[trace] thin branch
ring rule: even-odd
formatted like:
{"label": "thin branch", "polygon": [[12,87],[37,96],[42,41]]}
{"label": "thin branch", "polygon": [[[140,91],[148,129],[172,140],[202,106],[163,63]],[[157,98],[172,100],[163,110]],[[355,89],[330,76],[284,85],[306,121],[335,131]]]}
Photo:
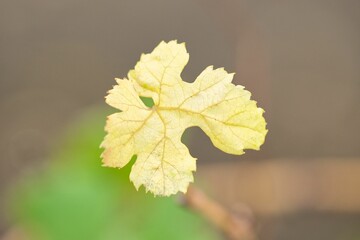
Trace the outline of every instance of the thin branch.
{"label": "thin branch", "polygon": [[201,215],[223,232],[228,239],[235,240],[255,240],[256,236],[254,230],[253,223],[250,219],[230,211],[223,206],[219,203],[209,198],[207,195],[197,188],[193,186],[190,186],[186,194],[182,196],[181,200],[183,204]]}

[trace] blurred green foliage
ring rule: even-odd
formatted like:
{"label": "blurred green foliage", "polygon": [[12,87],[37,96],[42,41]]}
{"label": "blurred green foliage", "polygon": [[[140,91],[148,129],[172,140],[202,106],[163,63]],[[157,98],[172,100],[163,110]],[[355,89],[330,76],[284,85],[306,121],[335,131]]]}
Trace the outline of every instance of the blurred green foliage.
{"label": "blurred green foliage", "polygon": [[216,234],[204,222],[200,217],[177,204],[174,198],[165,198],[155,197],[151,194],[146,194],[143,189],[136,191],[129,179],[131,164],[121,170],[101,167],[100,155],[102,150],[98,147],[105,134],[103,130],[105,119],[109,112],[105,110],[93,109],[85,114],[73,124],[58,145],[58,147],[42,171],[24,179],[18,184],[13,193],[10,202],[14,221],[29,234],[29,239],[44,240],[59,240],[84,239],[88,240],[139,239],[217,239]]}

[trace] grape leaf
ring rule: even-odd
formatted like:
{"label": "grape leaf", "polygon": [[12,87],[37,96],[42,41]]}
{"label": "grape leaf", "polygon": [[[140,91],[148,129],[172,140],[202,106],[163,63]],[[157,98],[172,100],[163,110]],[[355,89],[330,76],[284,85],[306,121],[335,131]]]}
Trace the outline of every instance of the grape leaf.
{"label": "grape leaf", "polygon": [[[108,117],[105,129],[108,132],[101,145],[104,149],[102,156],[104,166],[121,168],[125,166],[135,154],[137,158],[130,173],[130,179],[137,189],[142,185],[149,191],[156,195],[168,196],[179,191],[186,192],[189,183],[193,181],[192,172],[196,170],[196,158],[191,156],[188,149],[181,141],[181,137],[185,129],[194,126],[198,126],[208,135],[215,146],[225,152],[232,154],[243,154],[244,149],[258,149],[264,141],[267,131],[262,109],[256,106],[256,102],[250,99],[251,94],[241,86],[236,86],[231,83],[233,75],[226,72],[223,68],[215,69],[211,66],[206,68],[193,83],[184,82],[180,75],[189,58],[184,43],[179,44],[175,41],[162,42],[149,54],[143,54],[133,70],[128,73],[128,78],[116,79],[117,83],[109,92],[106,98],[106,103],[122,111],[113,114]],[[139,96],[152,98],[154,103],[153,107],[146,107]]]}

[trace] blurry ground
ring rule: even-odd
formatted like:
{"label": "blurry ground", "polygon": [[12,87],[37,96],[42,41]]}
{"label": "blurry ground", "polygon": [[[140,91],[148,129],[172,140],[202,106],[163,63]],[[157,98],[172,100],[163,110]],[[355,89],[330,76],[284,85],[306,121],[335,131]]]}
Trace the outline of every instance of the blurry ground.
{"label": "blurry ground", "polygon": [[[269,131],[266,143],[260,152],[249,152],[241,158],[224,154],[210,147],[209,142],[200,131],[194,130],[192,154],[200,159],[203,169],[208,168],[208,163],[223,160],[241,160],[245,162],[256,159],[260,163],[272,158],[294,159],[299,164],[314,158],[346,158],[357,159],[360,155],[359,141],[360,101],[360,2],[355,0],[277,1],[213,1],[164,1],[57,1],[21,1],[2,0],[0,4],[0,148],[2,155],[0,163],[0,196],[11,183],[27,171],[41,164],[49,153],[59,134],[84,108],[96,104],[103,104],[104,93],[114,84],[113,77],[124,77],[128,70],[133,67],[142,52],[149,52],[159,41],[175,39],[186,42],[190,57],[190,61],[182,77],[191,81],[207,66],[224,67],[231,72],[237,72],[235,81],[250,90],[260,106],[265,108]],[[295,213],[265,217],[261,225],[263,239],[345,239],[346,236],[326,233],[338,230],[351,239],[354,229],[359,226],[359,212],[318,212],[307,209]],[[0,233],[7,229],[8,224],[0,213]],[[228,186],[220,185],[227,192],[242,192],[234,185]],[[227,175],[226,167],[217,166],[218,175]],[[343,188],[355,189],[357,185],[351,182]],[[0,211],[5,211],[2,202],[4,198],[0,197]],[[234,181],[241,181],[235,174]],[[243,185],[248,179],[241,179]]]}

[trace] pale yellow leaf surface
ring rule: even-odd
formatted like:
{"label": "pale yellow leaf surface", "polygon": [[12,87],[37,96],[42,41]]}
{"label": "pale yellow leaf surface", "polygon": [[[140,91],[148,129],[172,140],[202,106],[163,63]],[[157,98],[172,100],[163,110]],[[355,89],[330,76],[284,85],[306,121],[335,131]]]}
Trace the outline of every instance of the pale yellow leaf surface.
{"label": "pale yellow leaf surface", "polygon": [[[107,134],[102,144],[104,150],[102,157],[104,166],[121,168],[129,162],[133,155],[137,155],[137,159],[132,167],[130,179],[138,189],[142,185],[149,191],[156,195],[167,196],[179,192],[186,192],[189,183],[193,181],[193,176],[192,172],[196,170],[196,158],[192,157],[188,149],[181,141],[181,137],[186,128],[198,126],[208,135],[215,146],[225,152],[232,154],[243,154],[245,149],[258,149],[264,141],[267,131],[262,109],[257,107],[256,102],[250,99],[251,94],[241,86],[236,86],[231,83],[233,76],[221,68],[215,69],[211,66],[206,68],[196,79],[193,83],[184,82],[181,78],[181,73],[188,61],[189,57],[184,43],[179,44],[175,41],[162,42],[149,54],[143,54],[133,70],[129,72],[127,79],[116,79],[117,83],[106,97],[106,103],[122,111],[109,116],[105,128]],[[140,96],[153,98],[154,106],[149,108],[141,101]]]}

